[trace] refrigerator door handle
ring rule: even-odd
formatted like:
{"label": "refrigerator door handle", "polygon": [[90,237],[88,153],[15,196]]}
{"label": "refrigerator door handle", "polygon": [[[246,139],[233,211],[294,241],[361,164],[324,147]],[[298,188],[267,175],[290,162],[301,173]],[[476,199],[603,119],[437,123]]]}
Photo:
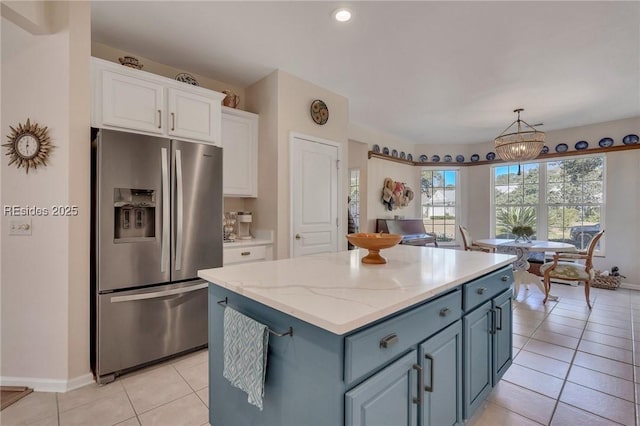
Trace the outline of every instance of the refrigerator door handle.
{"label": "refrigerator door handle", "polygon": [[168,152],[167,148],[161,148],[161,160],[162,182],[162,211],[161,262],[161,272],[166,272],[169,268],[169,257],[170,217],[170,194],[168,162]]}
{"label": "refrigerator door handle", "polygon": [[141,300],[161,298],[167,296],[184,294],[209,287],[207,281],[199,284],[187,287],[162,291],[141,294],[137,294],[124,296],[117,296],[111,297],[110,302],[113,303]]}
{"label": "refrigerator door handle", "polygon": [[184,211],[183,202],[183,186],[182,163],[182,155],[181,150],[177,149],[175,152],[176,164],[176,245],[175,270],[177,271],[181,270],[182,264],[183,240],[183,228],[184,222],[183,209]]}

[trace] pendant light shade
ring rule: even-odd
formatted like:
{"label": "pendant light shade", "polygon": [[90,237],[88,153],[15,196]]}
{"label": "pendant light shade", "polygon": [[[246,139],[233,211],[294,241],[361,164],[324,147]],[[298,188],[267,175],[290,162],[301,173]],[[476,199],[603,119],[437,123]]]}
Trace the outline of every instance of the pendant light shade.
{"label": "pendant light shade", "polygon": [[517,109],[513,111],[517,114],[517,119],[510,125],[494,140],[495,144],[495,151],[502,160],[507,161],[514,161],[521,162],[535,159],[540,153],[544,145],[545,136],[544,132],[539,131],[524,121],[520,119],[520,113],[525,109]]}

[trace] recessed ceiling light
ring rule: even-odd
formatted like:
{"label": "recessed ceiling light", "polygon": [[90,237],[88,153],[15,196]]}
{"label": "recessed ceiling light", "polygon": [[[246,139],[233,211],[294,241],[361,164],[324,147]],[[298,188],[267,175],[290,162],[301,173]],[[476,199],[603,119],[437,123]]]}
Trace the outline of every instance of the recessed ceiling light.
{"label": "recessed ceiling light", "polygon": [[352,16],[351,12],[347,9],[343,8],[341,8],[334,11],[333,14],[334,19],[339,22],[346,22],[350,21]]}

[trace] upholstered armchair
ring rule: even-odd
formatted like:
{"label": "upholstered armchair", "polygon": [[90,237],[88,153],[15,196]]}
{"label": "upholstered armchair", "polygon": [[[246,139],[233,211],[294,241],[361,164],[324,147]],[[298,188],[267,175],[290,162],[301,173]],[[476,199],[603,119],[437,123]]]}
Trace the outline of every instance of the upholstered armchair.
{"label": "upholstered armchair", "polygon": [[[588,307],[591,309],[590,296],[590,283],[594,276],[593,264],[592,262],[593,254],[598,243],[605,231],[603,229],[593,237],[586,249],[575,253],[557,253],[553,255],[553,261],[545,263],[539,268],[544,277],[545,297],[542,303],[546,303],[549,296],[551,283],[551,279],[560,279],[570,281],[581,281],[585,283],[585,296]],[[562,260],[570,260],[573,262],[560,261]],[[578,262],[584,259],[584,264]]]}
{"label": "upholstered armchair", "polygon": [[489,253],[494,251],[493,249],[481,246],[474,243],[472,238],[469,232],[464,226],[460,225],[459,228],[462,238],[465,251],[480,251]]}

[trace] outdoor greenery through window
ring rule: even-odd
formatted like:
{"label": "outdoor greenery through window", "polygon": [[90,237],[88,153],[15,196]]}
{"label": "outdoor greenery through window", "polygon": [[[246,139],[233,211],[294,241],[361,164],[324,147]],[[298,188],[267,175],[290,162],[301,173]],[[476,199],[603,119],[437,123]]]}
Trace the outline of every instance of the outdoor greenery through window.
{"label": "outdoor greenery through window", "polygon": [[349,195],[350,199],[348,207],[350,213],[355,223],[355,232],[359,232],[360,214],[360,169],[350,169],[350,186]]}
{"label": "outdoor greenery through window", "polygon": [[421,173],[421,195],[422,217],[426,232],[435,234],[438,242],[455,242],[457,225],[456,197],[457,181],[458,174],[457,170],[435,170],[423,169]]}
{"label": "outdoor greenery through window", "polygon": [[514,238],[512,231],[514,226],[531,226],[534,238],[571,243],[580,249],[585,248],[596,233],[603,227],[604,193],[604,156],[592,156],[581,158],[522,164],[522,174],[517,175],[518,165],[493,167],[494,190],[495,238]]}

